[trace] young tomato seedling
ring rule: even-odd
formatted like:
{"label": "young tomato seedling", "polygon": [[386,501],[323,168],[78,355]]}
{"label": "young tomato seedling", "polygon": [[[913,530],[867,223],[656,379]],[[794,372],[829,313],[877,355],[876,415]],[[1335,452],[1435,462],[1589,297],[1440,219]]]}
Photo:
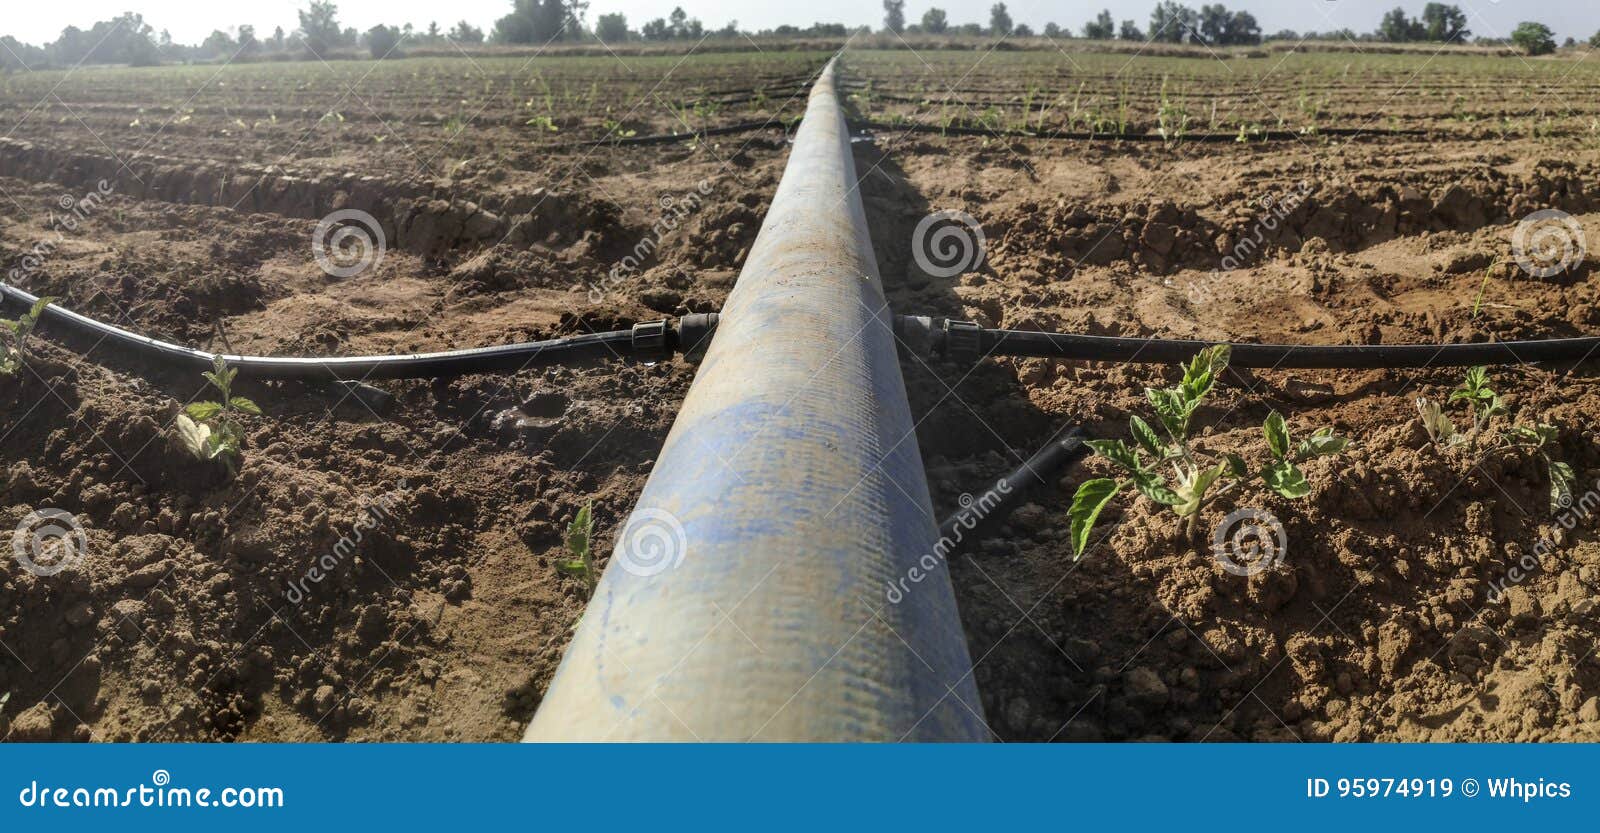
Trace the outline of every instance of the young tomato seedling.
{"label": "young tomato seedling", "polygon": [[583,580],[592,592],[597,580],[592,551],[592,540],[594,524],[592,514],[592,504],[588,504],[580,509],[568,526],[564,540],[567,556],[557,564],[558,571],[564,574],[575,576]]}
{"label": "young tomato seedling", "polygon": [[37,299],[28,312],[14,320],[0,319],[0,376],[12,376],[26,364],[30,356],[28,340],[44,309],[57,299],[52,297],[42,297]]}
{"label": "young tomato seedling", "polygon": [[197,458],[203,460],[222,460],[230,473],[235,473],[242,454],[243,429],[236,416],[241,413],[260,417],[262,410],[248,398],[231,395],[231,384],[239,371],[228,367],[222,356],[215,356],[212,370],[203,374],[212,387],[218,390],[220,401],[198,401],[187,406],[177,418],[177,427],[180,440],[186,449]]}
{"label": "young tomato seedling", "polygon": [[1307,496],[1312,488],[1297,464],[1318,456],[1339,453],[1347,444],[1347,439],[1333,436],[1331,428],[1322,428],[1293,446],[1283,417],[1274,410],[1265,421],[1264,430],[1271,458],[1255,471],[1238,454],[1224,453],[1217,459],[1204,459],[1189,439],[1192,418],[1229,361],[1230,347],[1218,344],[1200,352],[1185,366],[1182,381],[1175,387],[1145,389],[1162,431],[1158,432],[1137,415],[1129,417],[1133,446],[1119,439],[1086,441],[1091,448],[1127,473],[1125,479],[1090,479],[1079,486],[1069,511],[1070,529],[1075,559],[1081,557],[1088,543],[1089,534],[1102,511],[1117,494],[1130,485],[1147,498],[1169,508],[1186,521],[1189,536],[1195,535],[1201,510],[1221,496],[1257,479],[1281,496],[1292,499]]}
{"label": "young tomato seedling", "polygon": [[1571,466],[1556,456],[1557,428],[1551,424],[1537,423],[1531,426],[1515,422],[1509,427],[1497,433],[1490,433],[1491,422],[1497,417],[1509,415],[1502,399],[1489,385],[1487,367],[1479,366],[1468,370],[1462,383],[1449,393],[1446,404],[1466,403],[1470,424],[1463,430],[1458,428],[1441,404],[1425,398],[1416,401],[1423,427],[1432,445],[1441,449],[1464,446],[1474,454],[1482,443],[1491,443],[1485,453],[1507,450],[1525,450],[1537,454],[1545,465],[1550,484],[1550,507],[1553,514],[1570,505],[1576,476]]}

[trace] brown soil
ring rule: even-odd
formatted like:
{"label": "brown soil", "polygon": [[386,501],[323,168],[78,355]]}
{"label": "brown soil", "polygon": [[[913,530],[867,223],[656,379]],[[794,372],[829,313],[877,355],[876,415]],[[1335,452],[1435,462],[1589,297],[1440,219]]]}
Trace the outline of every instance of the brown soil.
{"label": "brown soil", "polygon": [[[681,361],[386,384],[394,405],[376,409],[332,386],[246,385],[267,416],[252,419],[239,476],[200,466],[177,448],[171,422],[204,382],[44,328],[33,368],[0,385],[0,530],[45,506],[71,510],[88,530],[88,557],[54,576],[34,576],[7,557],[0,574],[0,735],[19,739],[510,740],[537,705],[585,600],[584,584],[555,570],[565,522],[593,502],[602,553],[636,497],[694,371]],[[0,106],[12,135],[0,144],[0,268],[17,269],[59,226],[66,205],[105,179],[113,192],[16,283],[126,328],[184,343],[248,353],[326,355],[445,349],[605,330],[722,305],[782,171],[785,149],[771,131],[679,145],[538,152],[525,101],[540,96],[523,59],[402,61],[364,78],[365,64],[226,67],[224,93],[200,75],[153,85],[151,71],[101,70],[67,79],[46,109],[25,115],[59,77],[23,75]],[[1235,506],[1270,509],[1290,537],[1285,564],[1248,580],[1226,573],[1174,519],[1142,501],[1119,501],[1085,559],[1071,561],[1064,512],[1078,480],[1110,470],[1091,460],[1027,503],[951,567],[990,727],[1003,739],[1600,739],[1595,601],[1600,551],[1587,518],[1564,530],[1549,513],[1543,471],[1528,457],[1441,454],[1426,446],[1411,400],[1447,394],[1459,370],[1418,371],[1263,371],[1231,377],[1202,415],[1205,449],[1261,455],[1260,421],[1277,408],[1300,435],[1325,424],[1356,440],[1344,455],[1308,465],[1314,495],[1298,502],[1247,490],[1208,512],[1206,528]],[[1592,258],[1557,278],[1530,279],[1510,262],[1510,230],[1527,211],[1557,207],[1600,229],[1600,156],[1581,108],[1547,115],[1547,131],[1498,139],[1454,115],[1450,84],[1499,82],[1490,111],[1513,113],[1531,75],[1514,60],[1448,57],[1421,94],[1392,99],[1426,57],[1338,57],[1255,61],[1224,90],[1251,108],[1288,108],[1309,84],[1328,91],[1327,125],[1393,127],[1363,114],[1396,114],[1427,138],[1156,145],[887,134],[855,147],[876,248],[895,308],[1018,328],[1314,344],[1539,338],[1600,331]],[[970,367],[909,358],[903,363],[937,507],[945,512],[1068,425],[1112,436],[1171,369],[1001,358]],[[612,58],[539,59],[562,139],[604,136],[608,118],[640,133],[683,128],[679,99],[805,75],[819,56],[632,57],[636,71],[603,69]],[[1063,79],[1044,129],[1077,129],[1065,115],[1082,76],[1105,98],[1126,78],[1142,102],[1130,122],[1153,127],[1163,77],[1217,91],[1199,60],[1029,55],[901,52],[853,58],[858,78],[954,102],[947,85],[1017,101],[1033,76]],[[1592,367],[1497,368],[1493,380],[1516,414],[1560,426],[1559,451],[1589,490],[1600,455],[1589,427],[1600,408]],[[935,209],[963,209],[980,220],[990,245],[982,269],[953,279],[930,278],[911,263],[912,228]],[[353,207],[377,216],[391,245],[378,268],[344,280],[323,273],[308,246],[318,217]],[[875,100],[867,93],[853,102],[872,119],[984,118],[968,108]],[[701,182],[709,195],[663,233],[639,272],[606,277]],[[1215,271],[1256,233],[1266,197],[1306,194],[1231,270]],[[793,102],[700,112],[707,124],[794,115]],[[1488,590],[1543,540],[1539,568],[1496,604]],[[1582,91],[1597,80],[1588,70],[1538,82]],[[486,113],[445,129],[463,97]],[[338,553],[326,580],[305,583],[308,567]],[[354,79],[361,101],[329,106]]]}

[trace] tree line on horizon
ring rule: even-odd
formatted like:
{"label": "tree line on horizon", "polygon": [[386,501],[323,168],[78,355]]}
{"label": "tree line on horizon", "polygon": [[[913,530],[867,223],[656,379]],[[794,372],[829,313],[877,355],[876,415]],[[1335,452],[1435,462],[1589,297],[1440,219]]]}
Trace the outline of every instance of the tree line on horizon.
{"label": "tree line on horizon", "polygon": [[[622,13],[604,13],[588,23],[589,0],[511,0],[511,12],[494,22],[487,32],[463,19],[445,30],[436,21],[420,31],[411,24],[373,26],[364,32],[340,24],[335,0],[313,0],[298,12],[298,26],[290,32],[280,26],[265,37],[248,24],[214,32],[193,46],[175,43],[167,31],[156,32],[141,14],[130,12],[84,29],[68,25],[56,41],[43,45],[26,44],[9,35],[0,38],[0,66],[6,70],[86,64],[124,64],[142,66],[173,62],[251,59],[269,55],[324,58],[364,49],[374,58],[399,57],[406,46],[508,44],[597,41],[605,44],[749,37],[845,37],[868,29],[818,21],[807,27],[784,25],[754,32],[740,29],[736,20],[712,31],[679,6],[667,16],[646,21],[635,30]],[[1265,40],[1350,40],[1363,42],[1512,44],[1535,56],[1555,51],[1554,33],[1542,23],[1522,22],[1509,38],[1472,38],[1460,6],[1430,1],[1414,19],[1401,6],[1385,13],[1372,33],[1357,33],[1347,29],[1322,33],[1285,30],[1265,36],[1253,15],[1215,3],[1194,8],[1172,0],[1158,0],[1144,29],[1133,19],[1116,20],[1107,9],[1075,30],[1050,21],[1038,34],[1053,39],[1120,40],[1210,46],[1256,45]],[[898,36],[1036,37],[1029,25],[1015,22],[1005,2],[992,4],[988,23],[952,23],[944,9],[929,6],[916,21],[907,21],[905,0],[883,0],[883,33]],[[1599,31],[1587,43],[1600,49]]]}

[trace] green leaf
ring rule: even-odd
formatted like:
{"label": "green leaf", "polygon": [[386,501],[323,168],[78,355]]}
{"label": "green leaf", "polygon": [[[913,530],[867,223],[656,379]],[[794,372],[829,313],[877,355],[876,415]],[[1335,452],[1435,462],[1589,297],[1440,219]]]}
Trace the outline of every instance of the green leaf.
{"label": "green leaf", "polygon": [[206,401],[192,403],[184,408],[184,413],[195,422],[204,422],[213,418],[223,410],[223,406],[219,403]]}
{"label": "green leaf", "polygon": [[1130,429],[1134,438],[1146,451],[1159,460],[1166,455],[1165,444],[1148,424],[1138,416],[1130,416]]}
{"label": "green leaf", "polygon": [[1262,476],[1267,486],[1282,497],[1293,499],[1304,497],[1310,493],[1311,488],[1303,473],[1291,462],[1284,460],[1273,464],[1264,471]]}
{"label": "green leaf", "polygon": [[1331,428],[1324,427],[1316,430],[1308,439],[1303,440],[1297,445],[1292,459],[1296,462],[1301,462],[1315,457],[1335,454],[1340,452],[1348,446],[1348,438],[1334,436]]}
{"label": "green leaf", "polygon": [[1186,478],[1180,480],[1175,491],[1180,502],[1173,504],[1174,511],[1181,517],[1192,516],[1199,512],[1204,503],[1206,494],[1214,483],[1228,470],[1229,463],[1225,461],[1211,467],[1191,471]]}
{"label": "green leaf", "polygon": [[1229,472],[1237,479],[1249,479],[1248,467],[1244,460],[1238,454],[1226,453],[1223,455],[1229,468]]}
{"label": "green leaf", "polygon": [[590,541],[593,526],[592,513],[592,505],[584,505],[578,512],[567,528],[565,542],[569,553],[575,558],[581,560],[587,558],[590,548]]}
{"label": "green leaf", "polygon": [[40,317],[44,309],[59,299],[55,297],[39,297],[30,309],[28,316],[36,321]]}
{"label": "green leaf", "polygon": [[1146,394],[1160,421],[1173,439],[1180,441],[1186,437],[1188,421],[1193,409],[1183,400],[1180,390],[1175,389],[1166,389],[1146,388]]}
{"label": "green leaf", "polygon": [[1085,481],[1078,487],[1069,511],[1070,533],[1074,551],[1074,561],[1082,556],[1088,543],[1088,537],[1101,512],[1110,501],[1123,487],[1122,483],[1104,478]]}
{"label": "green leaf", "polygon": [[1551,483],[1550,497],[1552,514],[1571,506],[1573,501],[1572,488],[1577,479],[1571,465],[1561,461],[1547,459],[1548,471]]}
{"label": "green leaf", "polygon": [[212,434],[210,427],[196,422],[184,414],[180,414],[176,421],[176,428],[180,444],[193,455],[200,459],[210,459],[212,455],[210,451],[210,442]]}
{"label": "green leaf", "polygon": [[1447,442],[1455,436],[1456,430],[1454,425],[1444,413],[1439,403],[1420,397],[1416,402],[1423,428],[1433,443]]}
{"label": "green leaf", "polygon": [[258,416],[262,415],[262,411],[258,405],[248,398],[235,396],[230,401],[230,406],[235,409],[245,413]]}
{"label": "green leaf", "polygon": [[1155,502],[1165,505],[1172,506],[1182,502],[1175,492],[1167,486],[1165,478],[1156,473],[1147,471],[1136,473],[1133,478],[1133,482],[1137,490],[1146,497]]}
{"label": "green leaf", "polygon": [[1231,355],[1231,346],[1226,344],[1217,344],[1203,349],[1192,358],[1186,366],[1181,388],[1184,398],[1193,403],[1197,403],[1212,390],[1217,376],[1227,365]]}
{"label": "green leaf", "polygon": [[1274,456],[1281,459],[1288,454],[1290,440],[1288,430],[1282,415],[1275,410],[1269,414],[1264,424],[1264,432],[1271,451]]}
{"label": "green leaf", "polygon": [[1097,440],[1091,439],[1084,442],[1098,454],[1108,459],[1132,473],[1137,473],[1144,470],[1138,458],[1136,450],[1126,444],[1121,440]]}

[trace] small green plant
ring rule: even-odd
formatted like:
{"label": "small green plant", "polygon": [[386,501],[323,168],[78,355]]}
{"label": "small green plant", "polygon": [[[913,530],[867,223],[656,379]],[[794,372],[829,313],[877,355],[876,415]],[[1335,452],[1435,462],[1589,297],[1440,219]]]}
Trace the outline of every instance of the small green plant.
{"label": "small green plant", "polygon": [[[1441,449],[1464,447],[1475,453],[1480,446],[1486,446],[1486,454],[1501,451],[1522,451],[1536,454],[1544,464],[1550,484],[1550,510],[1555,513],[1570,505],[1576,476],[1571,466],[1556,456],[1557,428],[1547,423],[1521,424],[1512,419],[1500,395],[1490,387],[1487,368],[1479,365],[1468,370],[1461,384],[1451,391],[1444,405],[1426,398],[1419,398],[1416,403],[1424,430],[1433,446]],[[1468,427],[1460,429],[1446,412],[1444,406],[1465,403],[1469,419]],[[1491,431],[1492,423],[1504,415],[1513,423],[1499,432]]]}
{"label": "small green plant", "polygon": [[1188,131],[1190,115],[1181,102],[1182,90],[1178,91],[1178,97],[1169,96],[1168,78],[1164,76],[1160,90],[1160,103],[1158,113],[1158,133],[1167,142],[1181,142]]}
{"label": "small green plant", "polygon": [[28,341],[44,309],[57,299],[53,297],[42,297],[37,299],[28,312],[14,320],[0,319],[0,376],[12,376],[26,364],[31,355],[28,345]]}
{"label": "small green plant", "polygon": [[573,520],[569,522],[564,539],[565,558],[556,564],[559,572],[581,578],[591,590],[595,587],[598,578],[593,559],[592,546],[593,527],[592,504],[587,504],[579,510]]}
{"label": "small green plant", "polygon": [[1100,513],[1118,493],[1131,484],[1143,496],[1172,510],[1187,522],[1187,534],[1194,537],[1202,509],[1227,493],[1258,479],[1281,497],[1295,499],[1307,496],[1312,488],[1297,464],[1316,457],[1338,453],[1346,447],[1347,439],[1334,436],[1331,428],[1320,428],[1293,446],[1287,426],[1279,412],[1271,411],[1263,426],[1271,458],[1254,470],[1238,455],[1224,452],[1219,459],[1205,459],[1189,440],[1192,418],[1229,362],[1229,345],[1215,345],[1201,351],[1185,365],[1182,381],[1175,387],[1145,389],[1162,431],[1158,432],[1137,415],[1130,416],[1131,445],[1120,439],[1086,441],[1093,451],[1120,467],[1128,476],[1118,480],[1103,478],[1086,481],[1079,486],[1069,511],[1070,529],[1075,559],[1081,557]]}
{"label": "small green plant", "polygon": [[199,460],[222,460],[231,474],[236,472],[242,454],[243,428],[238,419],[238,413],[260,416],[262,412],[258,405],[249,399],[231,394],[231,384],[239,371],[228,367],[223,357],[219,355],[214,358],[213,370],[202,373],[219,394],[220,401],[197,401],[186,406],[176,422],[180,440],[185,448]]}

